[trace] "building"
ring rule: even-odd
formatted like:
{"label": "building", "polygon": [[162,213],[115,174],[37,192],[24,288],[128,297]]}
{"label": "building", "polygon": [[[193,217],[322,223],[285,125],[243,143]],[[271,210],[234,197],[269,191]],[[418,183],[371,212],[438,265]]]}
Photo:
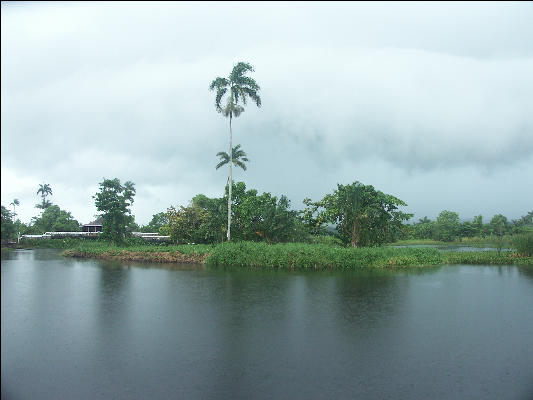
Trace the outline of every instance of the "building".
{"label": "building", "polygon": [[99,217],[94,221],[87,224],[82,225],[82,232],[102,232],[102,229],[103,217]]}

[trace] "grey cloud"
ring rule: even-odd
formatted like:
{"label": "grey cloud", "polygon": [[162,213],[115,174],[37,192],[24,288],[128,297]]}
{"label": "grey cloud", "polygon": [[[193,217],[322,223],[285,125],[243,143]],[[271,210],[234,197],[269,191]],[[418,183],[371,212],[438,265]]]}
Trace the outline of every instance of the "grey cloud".
{"label": "grey cloud", "polygon": [[432,174],[445,169],[473,169],[480,173],[512,169],[533,159],[533,46],[531,42],[533,7],[530,3],[493,3],[489,6],[467,3],[377,4],[355,3],[315,3],[304,6],[291,3],[248,4],[118,3],[35,3],[2,3],[2,169],[67,186],[85,188],[109,176],[137,182],[139,201],[136,212],[150,218],[149,200],[168,204],[184,203],[196,193],[219,194],[225,182],[225,171],[215,171],[216,153],[227,148],[228,121],[215,112],[213,93],[207,90],[211,79],[228,74],[234,62],[246,59],[256,67],[255,77],[261,86],[262,109],[248,106],[245,113],[234,121],[234,141],[242,145],[252,159],[248,172],[236,176],[261,190],[289,194],[297,207],[306,195],[317,197],[333,188],[337,179],[382,179],[377,175],[364,174],[377,159],[403,174]]}

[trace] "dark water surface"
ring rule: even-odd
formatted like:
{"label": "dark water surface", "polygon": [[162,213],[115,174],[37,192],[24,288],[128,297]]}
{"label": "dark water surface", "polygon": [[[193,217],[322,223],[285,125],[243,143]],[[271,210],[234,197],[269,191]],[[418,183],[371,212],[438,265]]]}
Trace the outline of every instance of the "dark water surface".
{"label": "dark water surface", "polygon": [[215,271],[199,266],[125,264],[61,258],[55,250],[13,251],[1,263],[1,399],[521,399],[533,399],[533,270],[515,267],[451,266],[420,270],[348,272]]}

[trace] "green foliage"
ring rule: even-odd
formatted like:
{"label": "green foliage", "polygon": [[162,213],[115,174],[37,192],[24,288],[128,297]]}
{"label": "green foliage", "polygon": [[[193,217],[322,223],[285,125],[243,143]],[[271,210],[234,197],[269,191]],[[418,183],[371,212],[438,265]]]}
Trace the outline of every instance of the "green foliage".
{"label": "green foliage", "polygon": [[514,236],[512,242],[513,247],[517,250],[518,253],[531,257],[533,256],[533,231],[530,232]]}
{"label": "green foliage", "polygon": [[12,222],[13,214],[5,207],[1,205],[1,226],[0,224],[1,232],[1,240],[8,240],[12,238],[15,234],[15,227],[13,221]]}
{"label": "green foliage", "polygon": [[[254,189],[246,190],[246,186],[243,182],[233,183],[234,202],[233,213],[233,235],[237,240],[258,241],[264,240],[270,243],[294,241],[303,241],[306,235],[305,229],[300,222],[297,211],[290,210],[290,202],[286,196],[282,195],[279,199],[267,192],[259,195],[257,190]],[[226,190],[225,200],[228,195],[228,190]]]}
{"label": "green foliage", "polygon": [[520,219],[512,221],[512,229],[513,233],[520,233],[527,232],[533,230],[533,211],[530,211],[525,215],[520,218]]}
{"label": "green foliage", "polygon": [[225,215],[226,211],[224,199],[211,199],[200,193],[192,199],[191,204],[187,207],[180,206],[177,210],[174,206],[169,207],[165,215],[167,223],[160,228],[159,232],[164,235],[170,235],[173,242],[178,243],[214,243],[223,240],[225,229]]}
{"label": "green foliage", "polygon": [[205,243],[209,235],[207,227],[208,212],[197,205],[193,204],[188,207],[181,206],[177,211],[172,205],[167,211],[167,218],[169,222],[169,229],[167,230],[173,242],[178,243]]}
{"label": "green foliage", "polygon": [[330,235],[309,235],[307,238],[306,243],[315,244],[334,246],[343,246],[343,242],[337,237]]}
{"label": "green foliage", "polygon": [[393,248],[358,248],[292,243],[270,245],[266,243],[236,242],[219,244],[212,250],[206,261],[209,266],[234,267],[269,268],[284,269],[349,269],[371,267],[391,267],[440,264],[442,261],[441,254],[435,249]]}
{"label": "green foliage", "polygon": [[39,184],[39,188],[36,194],[38,195],[41,194],[42,199],[41,204],[38,204],[34,207],[39,208],[44,210],[46,209],[52,205],[52,203],[45,198],[49,195],[52,195],[52,190],[50,186],[51,185],[44,183],[46,184]]}
{"label": "green foliage", "polygon": [[93,196],[97,210],[102,212],[103,219],[102,230],[102,237],[110,240],[117,244],[122,243],[128,234],[127,227],[135,221],[129,208],[132,204],[136,191],[132,182],[128,181],[122,185],[119,179],[105,179],[100,184],[100,191]]}
{"label": "green foliage", "polygon": [[60,207],[56,205],[52,205],[44,210],[40,216],[32,218],[31,228],[28,229],[34,234],[42,234],[49,231],[64,232],[75,232],[80,230],[80,226],[77,220],[74,219],[71,213],[60,209]]}
{"label": "green foliage", "polygon": [[[246,171],[247,167],[245,163],[250,161],[249,160],[246,153],[240,148],[240,144],[232,148],[232,161],[234,165],[241,168]],[[216,166],[216,170],[223,166],[230,162],[230,156],[225,152],[221,151],[215,155],[220,158],[220,162]]]}
{"label": "green foliage", "polygon": [[403,201],[393,196],[376,190],[370,185],[363,185],[359,181],[346,186],[338,184],[334,193],[326,195],[322,200],[314,203],[305,198],[304,203],[307,207],[303,212],[303,219],[308,225],[312,232],[319,232],[324,229],[324,224],[329,223],[336,224],[338,235],[342,242],[353,247],[373,246],[382,244],[394,240],[402,230],[402,221],[408,220],[412,215],[400,211],[398,206],[407,206]]}
{"label": "green foliage", "polygon": [[435,226],[435,239],[447,242],[455,240],[458,237],[460,229],[459,217],[458,213],[450,211],[444,210],[439,215],[436,221]]}
{"label": "green foliage", "polygon": [[159,212],[161,213],[154,214],[151,221],[150,220],[149,224],[145,225],[140,228],[140,232],[151,233],[151,232],[155,233],[159,232],[160,228],[168,224],[168,220],[167,215],[165,212]]}
{"label": "green foliage", "polygon": [[485,265],[520,265],[533,266],[533,257],[517,257],[517,254],[512,252],[486,251],[481,251],[477,252],[441,252],[444,264],[462,264]]}

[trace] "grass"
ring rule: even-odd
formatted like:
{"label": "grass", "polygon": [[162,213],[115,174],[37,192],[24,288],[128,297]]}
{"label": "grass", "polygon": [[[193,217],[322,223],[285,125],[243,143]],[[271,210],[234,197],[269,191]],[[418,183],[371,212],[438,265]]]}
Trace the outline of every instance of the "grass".
{"label": "grass", "polygon": [[447,264],[523,265],[533,266],[533,257],[515,252],[480,251],[476,252],[458,252],[440,251],[434,248],[396,248],[392,247],[358,248],[335,246],[328,244],[287,243],[283,244],[272,244],[252,242],[234,242],[215,245],[167,245],[140,243],[136,242],[126,246],[116,246],[105,241],[80,239],[43,239],[30,243],[24,242],[23,247],[39,247],[68,249],[63,254],[68,256],[96,258],[114,258],[128,260],[162,262],[201,262],[213,267],[233,267],[316,270],[325,269],[337,269],[342,270],[362,268],[390,268],[414,266],[418,267]]}
{"label": "grass", "polygon": [[510,265],[533,266],[533,257],[529,256],[521,256],[520,254],[513,252],[503,252],[499,253],[496,251],[481,251],[477,252],[441,252],[445,264],[461,264],[484,265]]}
{"label": "grass", "polygon": [[214,245],[206,245],[202,244],[194,245],[170,245],[155,243],[152,244],[134,241],[130,244],[126,244],[122,246],[117,246],[108,242],[100,240],[94,240],[65,238],[66,239],[48,239],[26,240],[20,244],[22,248],[51,248],[64,249],[91,254],[99,254],[104,252],[108,252],[112,254],[118,254],[123,251],[134,252],[152,253],[161,252],[179,252],[185,254],[206,254],[210,252]]}
{"label": "grass", "polygon": [[495,236],[482,237],[462,238],[458,240],[448,242],[432,240],[433,239],[415,239],[401,240],[391,244],[392,245],[427,245],[450,246],[458,246],[481,247],[490,247],[497,248],[501,246],[505,248],[511,247],[514,236],[509,235],[505,235],[501,240]]}
{"label": "grass", "polygon": [[213,249],[206,261],[208,266],[227,267],[241,267],[287,269],[351,269],[367,267],[387,267],[433,265],[437,265],[442,263],[441,253],[435,249],[401,248],[356,248],[336,247],[328,245],[293,243],[269,245],[265,243],[239,242],[237,243],[224,243],[217,246]]}

